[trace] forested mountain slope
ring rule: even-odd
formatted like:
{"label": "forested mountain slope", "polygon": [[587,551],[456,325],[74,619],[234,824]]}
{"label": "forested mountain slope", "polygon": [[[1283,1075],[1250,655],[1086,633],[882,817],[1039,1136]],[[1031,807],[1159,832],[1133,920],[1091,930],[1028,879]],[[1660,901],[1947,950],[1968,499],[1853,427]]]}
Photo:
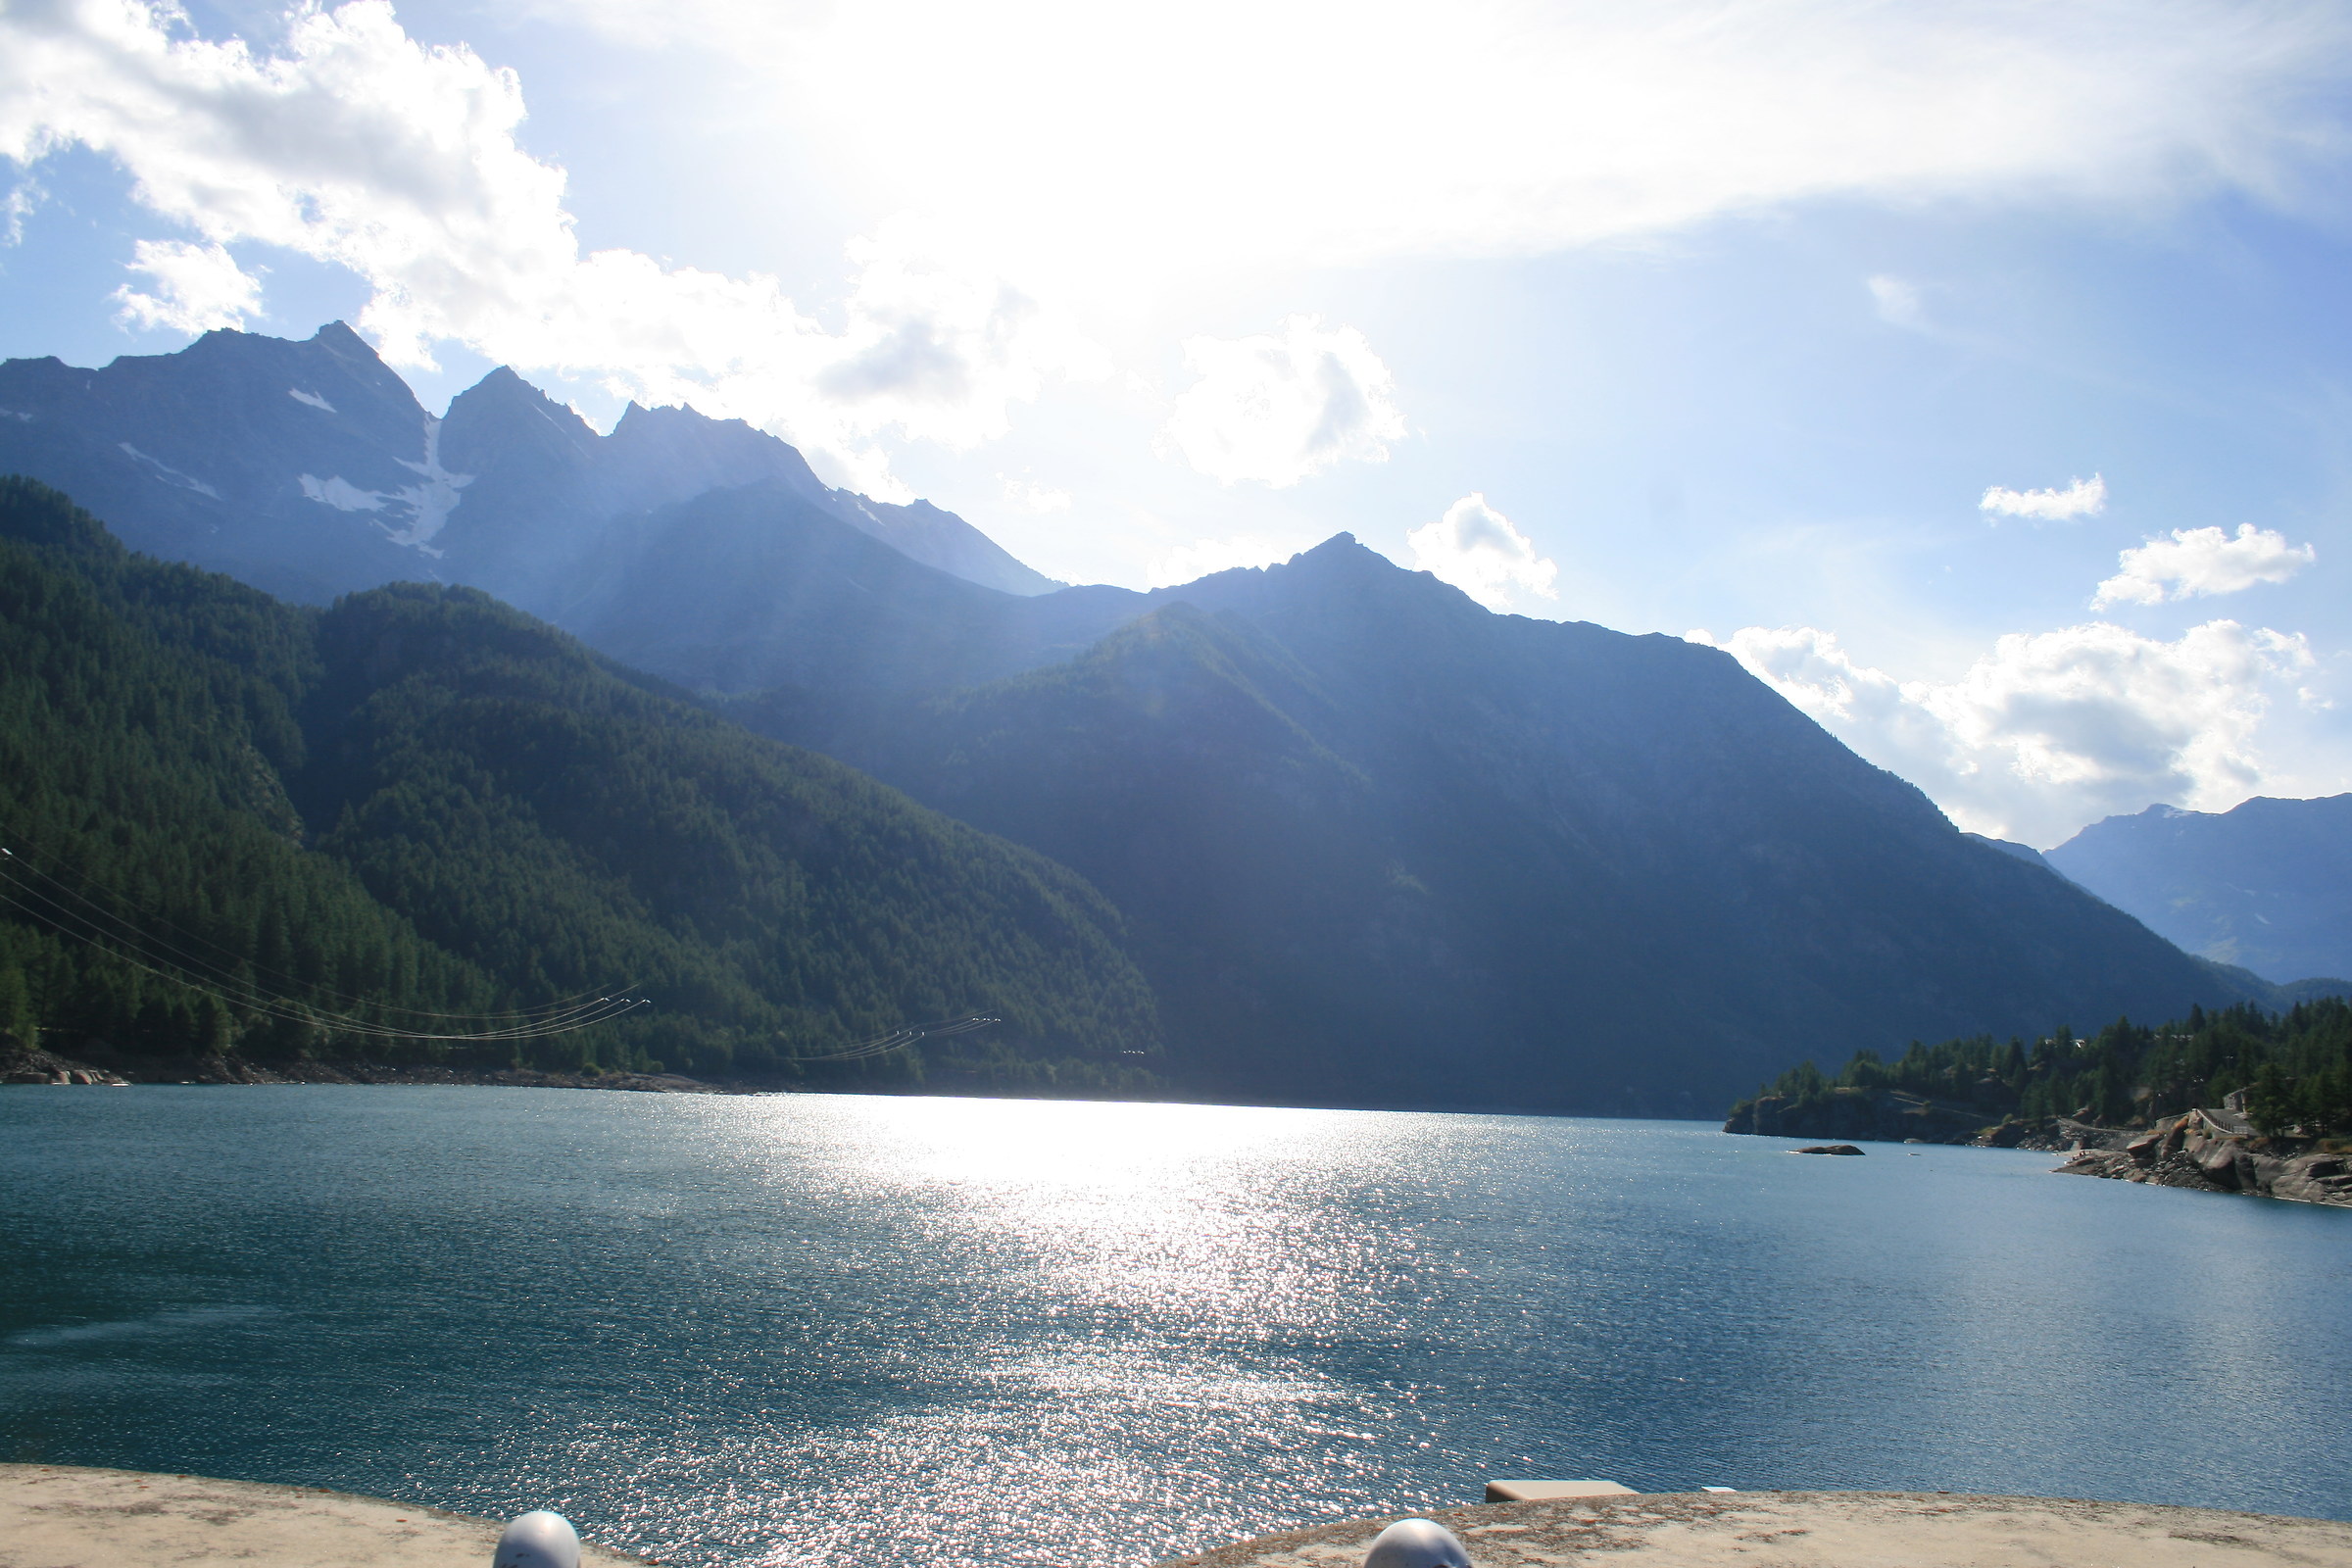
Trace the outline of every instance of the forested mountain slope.
{"label": "forested mountain slope", "polygon": [[1865,763],[1719,652],[1671,639],[1500,615],[1341,536],[1280,567],[1224,573],[1152,598],[1160,608],[1076,660],[964,693],[888,703],[786,690],[733,704],[747,722],[847,759],[946,811],[1029,845],[1081,871],[1125,910],[1169,1020],[1174,1069],[1234,1091],[1277,1098],[1713,1113],[1798,1049],[1844,1051],[1986,1029],[2029,1031],[2057,1016],[2165,1015],[2247,999],[2247,983],[2199,962],[2062,879],[1960,833],[1912,786]]}
{"label": "forested mountain slope", "polygon": [[[12,479],[0,484],[0,817],[18,860],[0,934],[0,1025],[175,1049],[507,1054],[712,1072],[781,1070],[896,1027],[973,1011],[1000,1014],[1003,1025],[957,1041],[948,1065],[967,1082],[1134,1084],[1158,1044],[1153,1004],[1108,903],[1062,867],[930,811],[840,764],[751,734],[474,591],[410,585],[350,597],[320,612],[290,608],[226,579],[130,555],[56,492]],[[174,984],[58,934],[59,888],[82,890],[228,980],[375,1023],[539,1005],[575,993],[631,985],[655,1004],[623,1021],[550,1040],[479,1048],[394,1041],[260,1013]],[[808,1067],[814,1081],[902,1081],[921,1063],[903,1054],[850,1068]],[[24,867],[58,876],[44,904]]]}

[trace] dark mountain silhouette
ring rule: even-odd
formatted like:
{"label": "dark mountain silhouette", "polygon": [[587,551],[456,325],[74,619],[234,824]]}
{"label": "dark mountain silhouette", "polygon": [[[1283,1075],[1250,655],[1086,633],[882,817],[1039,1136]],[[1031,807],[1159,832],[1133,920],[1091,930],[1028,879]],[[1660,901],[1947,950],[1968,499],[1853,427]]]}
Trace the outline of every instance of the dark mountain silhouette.
{"label": "dark mountain silhouette", "polygon": [[838,690],[928,690],[973,684],[1071,657],[1150,605],[1146,596],[1108,587],[1073,588],[1027,598],[984,588],[918,562],[814,507],[787,483],[771,481],[703,495],[612,523],[602,551],[584,557],[552,599],[551,617],[616,659],[701,690],[739,691],[787,683]]}
{"label": "dark mountain silhouette", "polygon": [[401,579],[468,582],[540,612],[554,583],[602,545],[609,520],[732,486],[771,483],[808,509],[947,571],[1015,594],[1054,588],[956,515],[925,505],[895,507],[823,486],[795,449],[739,421],[710,419],[689,410],[629,408],[609,437],[502,368],[454,400],[446,419],[433,418],[356,332],[333,322],[303,343],[230,331],[209,332],[178,354],[122,358],[86,370],[49,359],[0,364],[0,468],[44,480],[86,501],[134,549],[228,572],[282,597],[309,603]]}
{"label": "dark mountain silhouette", "polygon": [[2050,869],[2055,874],[2064,875],[2052,866],[2041,853],[2023,843],[1970,832],[1966,837],[2007,854],[2027,863]]}
{"label": "dark mountain silhouette", "polygon": [[2188,956],[2063,879],[1956,830],[1916,788],[1864,762],[1721,653],[1674,639],[1492,614],[1435,578],[1402,570],[1343,535],[1280,567],[1224,573],[1152,596],[1153,610],[1077,659],[963,693],[889,701],[778,691],[728,705],[744,721],[853,761],[934,806],[1077,868],[1124,910],[1171,1029],[1173,1066],[1199,1088],[1281,1099],[1708,1113],[1802,1051],[1837,1054],[1975,1030],[2041,1032],[2063,1017],[2161,1016],[2268,992]]}
{"label": "dark mountain silhouette", "polygon": [[2282,983],[2313,977],[2352,977],[2352,794],[2309,800],[2254,798],[2224,813],[2205,813],[2160,806],[2091,824],[2045,856],[2052,866],[2186,950]]}

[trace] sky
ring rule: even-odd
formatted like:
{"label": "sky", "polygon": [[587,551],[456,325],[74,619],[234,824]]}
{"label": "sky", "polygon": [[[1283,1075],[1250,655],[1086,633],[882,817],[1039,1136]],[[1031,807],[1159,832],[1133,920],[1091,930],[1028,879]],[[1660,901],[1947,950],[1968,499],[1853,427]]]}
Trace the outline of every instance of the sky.
{"label": "sky", "polygon": [[2165,0],[1732,0],[1169,5],[918,0],[516,0],[326,6],[0,0],[0,353],[87,363],[175,350],[214,326],[306,337],[326,319],[350,320],[434,408],[504,363],[608,428],[631,398],[748,419],[797,444],[833,483],[951,508],[1051,576],[1147,587],[1283,559],[1341,530],[1504,612],[1715,643],[1870,760],[1919,784],[1961,827],[2049,847],[2107,814],[2352,789],[2352,5]]}

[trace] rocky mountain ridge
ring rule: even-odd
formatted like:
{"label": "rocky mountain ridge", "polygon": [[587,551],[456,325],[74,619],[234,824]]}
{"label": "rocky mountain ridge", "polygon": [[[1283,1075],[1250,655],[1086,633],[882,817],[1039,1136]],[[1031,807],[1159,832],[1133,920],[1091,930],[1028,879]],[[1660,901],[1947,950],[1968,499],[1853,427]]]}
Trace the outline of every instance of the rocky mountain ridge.
{"label": "rocky mountain ridge", "polygon": [[2045,855],[2050,866],[2134,916],[2185,950],[2281,983],[2326,976],[2352,978],[2352,794],[2307,800],[2254,798],[2226,812],[2206,813],[2160,806],[2094,823]]}
{"label": "rocky mountain ridge", "polygon": [[137,550],[227,572],[282,597],[311,604],[398,580],[462,581],[542,612],[582,562],[608,549],[602,532],[613,518],[743,484],[773,483],[808,511],[884,541],[906,556],[1004,592],[1030,595],[1056,587],[956,515],[925,504],[895,506],[823,485],[794,448],[738,420],[710,419],[688,409],[630,406],[609,436],[502,367],[454,400],[445,417],[432,416],[357,333],[338,321],[298,342],[220,329],[172,355],[124,357],[93,369],[45,359],[0,364],[0,471],[23,473],[76,496]]}

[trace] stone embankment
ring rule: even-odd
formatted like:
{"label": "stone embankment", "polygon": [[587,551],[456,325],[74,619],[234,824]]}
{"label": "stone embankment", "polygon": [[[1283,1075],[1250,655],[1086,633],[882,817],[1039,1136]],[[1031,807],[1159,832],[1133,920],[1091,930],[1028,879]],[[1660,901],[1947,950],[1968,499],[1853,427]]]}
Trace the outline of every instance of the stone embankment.
{"label": "stone embankment", "polygon": [[2229,1113],[2194,1110],[2164,1120],[2116,1147],[2082,1148],[2058,1172],[2195,1190],[2253,1195],[2298,1201],[2352,1206],[2352,1153],[2330,1143],[2258,1136]]}
{"label": "stone embankment", "polygon": [[[237,1482],[196,1476],[0,1463],[0,1568],[140,1568],[168,1564],[182,1568],[476,1568],[489,1563],[502,1529],[497,1522],[418,1505],[302,1487]],[[590,1543],[581,1547],[581,1568],[643,1568],[648,1560]]]}
{"label": "stone embankment", "polygon": [[[2162,1505],[1936,1493],[1747,1493],[1645,1494],[1439,1508],[1424,1514],[1457,1534],[1480,1568],[2068,1568],[2129,1563],[2133,1568],[2352,1568],[2352,1524]],[[1355,1568],[1392,1515],[1283,1533],[1165,1563],[1159,1568]]]}
{"label": "stone embankment", "polygon": [[482,1069],[319,1061],[257,1062],[232,1054],[196,1054],[151,1057],[107,1054],[104,1065],[44,1051],[0,1050],[0,1084],[123,1086],[139,1083],[236,1085],[298,1084],[423,1084],[595,1089],[662,1093],[722,1094],[739,1091],[677,1074],[554,1072],[529,1069]]}

